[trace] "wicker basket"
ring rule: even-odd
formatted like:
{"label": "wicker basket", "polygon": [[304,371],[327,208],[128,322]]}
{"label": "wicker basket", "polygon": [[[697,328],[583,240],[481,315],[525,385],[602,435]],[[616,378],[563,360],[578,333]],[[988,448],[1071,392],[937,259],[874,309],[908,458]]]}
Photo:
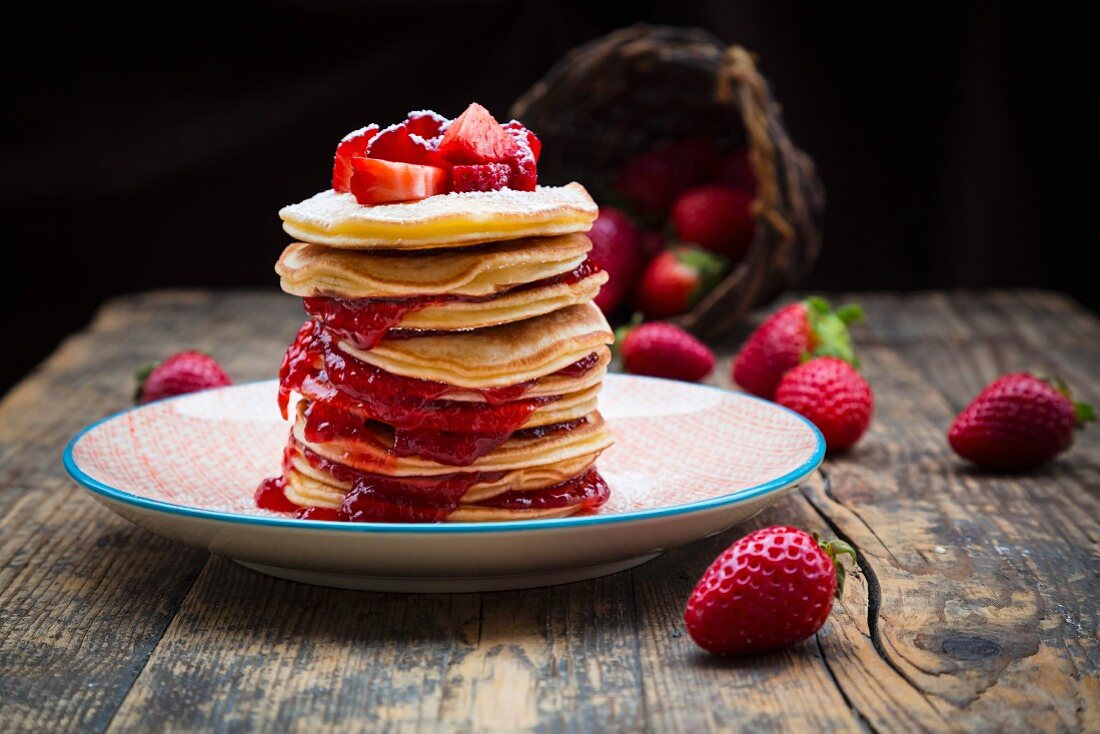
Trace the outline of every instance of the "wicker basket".
{"label": "wicker basket", "polygon": [[746,147],[758,183],[754,208],[757,224],[748,255],[690,312],[678,318],[681,324],[705,338],[720,338],[750,310],[801,280],[813,265],[820,247],[824,191],[810,158],[792,144],[782,124],[780,110],[749,52],[739,46],[727,47],[710,34],[699,29],[640,25],[622,29],[572,50],[512,106],[511,114],[538,132],[549,155],[540,162],[540,177],[550,184],[578,180],[589,186],[597,197],[608,189],[610,176],[622,161],[661,142],[709,136],[730,147]]}

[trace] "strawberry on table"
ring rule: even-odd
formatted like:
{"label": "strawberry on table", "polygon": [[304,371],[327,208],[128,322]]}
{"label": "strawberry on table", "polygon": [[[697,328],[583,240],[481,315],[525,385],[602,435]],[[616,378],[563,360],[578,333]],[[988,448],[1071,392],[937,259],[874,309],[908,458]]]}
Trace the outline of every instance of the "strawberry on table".
{"label": "strawberry on table", "polygon": [[1070,447],[1076,429],[1095,419],[1095,413],[1091,405],[1074,401],[1071,392],[1064,382],[1056,379],[1046,380],[1032,374],[1022,372],[1002,376],[987,386],[958,416],[949,429],[948,440],[953,450],[961,457],[984,467],[998,469],[1021,469],[1034,467],[1052,459]]}
{"label": "strawberry on table", "polygon": [[755,227],[752,211],[753,196],[745,191],[722,185],[705,185],[690,189],[677,198],[672,209],[672,218],[680,239],[695,243],[726,256],[736,263],[744,259],[751,243]]}
{"label": "strawberry on table", "polygon": [[874,400],[870,386],[849,362],[835,357],[819,357],[796,367],[785,374],[780,382],[775,395],[776,402],[804,416],[816,425],[823,435],[829,453],[846,450],[858,442],[869,426],[873,412]]}
{"label": "strawberry on table", "polygon": [[664,318],[681,314],[687,311],[706,295],[721,278],[726,268],[726,261],[719,256],[701,249],[687,246],[679,246],[663,252],[649,262],[642,274],[635,300],[637,309],[649,318]]}
{"label": "strawberry on table", "polygon": [[734,362],[732,377],[739,386],[757,396],[772,399],[784,373],[800,364],[804,359],[816,356],[835,356],[854,364],[856,360],[847,326],[863,316],[862,308],[854,305],[843,306],[834,312],[824,299],[812,297],[803,301],[786,306],[771,316],[749,336]]}
{"label": "strawberry on table", "polygon": [[801,529],[776,526],[758,530],[736,541],[712,563],[694,589],[687,603],[684,618],[690,636],[703,649],[716,654],[750,654],[779,649],[809,638],[823,626],[832,608],[834,597],[839,598],[843,588],[844,570],[836,558],[844,553],[856,560],[855,550],[840,540],[822,543]]}
{"label": "strawberry on table", "polygon": [[615,207],[600,207],[599,215],[587,234],[593,245],[588,257],[609,275],[609,280],[602,287],[594,300],[597,305],[606,315],[616,311],[634,287],[642,265],[640,249],[641,245],[639,231],[628,216]]}
{"label": "strawberry on table", "polygon": [[353,158],[352,162],[353,170],[351,182],[351,191],[361,205],[370,205],[418,200],[446,192],[448,183],[447,170],[438,167],[395,162],[370,158]]}
{"label": "strawberry on table", "polygon": [[335,152],[332,185],[333,189],[338,192],[350,192],[350,182],[352,174],[352,158],[365,156],[368,145],[379,132],[379,126],[372,124],[350,133],[341,140]]}
{"label": "strawberry on table", "polygon": [[135,401],[142,404],[160,399],[232,384],[231,379],[212,356],[197,351],[185,351],[172,356],[163,362],[151,364],[139,370],[137,374],[137,389],[135,395]]}
{"label": "strawberry on table", "polygon": [[705,344],[689,333],[675,325],[662,322],[652,322],[630,328],[622,339],[619,348],[624,368],[628,373],[694,382],[704,379],[713,369],[715,362],[714,354]]}

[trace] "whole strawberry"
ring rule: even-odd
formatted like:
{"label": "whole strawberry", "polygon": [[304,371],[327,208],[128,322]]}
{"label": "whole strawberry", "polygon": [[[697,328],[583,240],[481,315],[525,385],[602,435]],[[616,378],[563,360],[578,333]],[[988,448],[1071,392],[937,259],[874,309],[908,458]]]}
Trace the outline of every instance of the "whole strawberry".
{"label": "whole strawberry", "polygon": [[609,278],[595,298],[595,302],[605,314],[610,314],[617,310],[634,287],[642,266],[641,243],[639,231],[628,216],[615,207],[600,207],[600,212],[588,234],[593,246],[588,257],[609,274]]}
{"label": "whole strawberry", "polygon": [[704,185],[687,190],[675,200],[672,210],[672,219],[679,237],[683,240],[697,244],[728,257],[735,262],[743,260],[749,249],[755,226],[752,210],[753,196],[745,191],[722,185]]}
{"label": "whole strawberry", "polygon": [[137,390],[135,396],[135,401],[142,404],[164,398],[232,384],[232,380],[211,356],[196,351],[186,351],[177,354],[158,364],[150,364],[137,372]]}
{"label": "whole strawberry", "polygon": [[625,370],[629,373],[687,381],[700,381],[713,370],[715,360],[714,354],[706,345],[684,330],[671,324],[660,322],[651,322],[630,329],[621,341],[620,352]]}
{"label": "whole strawberry", "polygon": [[746,391],[771,400],[784,373],[800,364],[805,359],[816,356],[835,356],[855,364],[856,360],[847,326],[863,316],[862,308],[850,304],[832,312],[829,303],[822,298],[812,297],[803,301],[786,306],[771,316],[749,336],[733,364],[732,379]]}
{"label": "whole strawberry", "polygon": [[1061,380],[1049,381],[1028,373],[1015,373],[1000,377],[989,385],[958,415],[948,432],[949,444],[958,455],[984,467],[1002,469],[1017,469],[1034,467],[1051,459],[1068,449],[1072,442],[1074,431],[1096,417],[1090,405],[1073,401],[1071,392]]}
{"label": "whole strawberry", "polygon": [[712,653],[727,654],[757,653],[788,646],[809,638],[823,626],[831,610],[834,597],[839,598],[843,587],[844,569],[835,559],[841,553],[856,559],[855,550],[840,540],[822,544],[804,531],[796,528],[775,526],[758,530],[738,540],[719,556],[704,574],[690,596],[685,611],[685,621],[689,634],[699,646]]}
{"label": "whole strawberry", "polygon": [[804,416],[816,425],[823,435],[829,452],[843,451],[854,445],[864,434],[870,423],[874,406],[873,394],[869,385],[850,363],[835,357],[819,357],[811,360],[787,372],[780,382],[775,395],[776,402]]}
{"label": "whole strawberry", "polygon": [[653,259],[646,267],[641,277],[635,299],[636,308],[649,318],[664,318],[684,313],[712,289],[726,270],[726,261],[721,257],[700,249],[686,246],[680,246],[663,252]]}

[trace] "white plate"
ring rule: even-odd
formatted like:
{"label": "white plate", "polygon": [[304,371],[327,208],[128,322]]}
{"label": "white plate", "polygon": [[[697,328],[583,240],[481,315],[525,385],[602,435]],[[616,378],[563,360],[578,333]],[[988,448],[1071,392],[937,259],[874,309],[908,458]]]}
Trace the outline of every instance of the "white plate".
{"label": "white plate", "polygon": [[802,417],[770,402],[717,388],[636,376],[608,375],[599,406],[617,442],[598,460],[598,468],[611,486],[611,500],[595,514],[557,519],[497,523],[443,524],[336,523],[301,520],[255,508],[251,495],[262,478],[278,474],[288,426],[277,413],[275,381],[246,384],[183,396],[131,409],[93,424],[73,438],[64,452],[64,463],[71,476],[114,512],[154,532],[228,557],[252,569],[287,579],[326,586],[383,591],[460,592],[524,588],[576,581],[620,571],[648,561],[667,548],[708,537],[748,518],[787,493],[821,463],[825,445],[818,430]]}

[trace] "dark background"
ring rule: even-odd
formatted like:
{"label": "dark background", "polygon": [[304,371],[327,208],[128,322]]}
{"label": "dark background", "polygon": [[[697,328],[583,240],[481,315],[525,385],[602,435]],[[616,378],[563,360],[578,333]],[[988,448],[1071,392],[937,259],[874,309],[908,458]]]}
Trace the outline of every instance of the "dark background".
{"label": "dark background", "polygon": [[1054,12],[966,2],[912,12],[889,6],[880,14],[836,4],[677,2],[618,3],[485,1],[481,2],[259,2],[250,4],[145,6],[144,10],[67,11],[53,5],[8,16],[4,32],[0,133],[0,228],[4,246],[1,325],[7,337],[0,366],[0,390],[10,384],[89,318],[97,304],[110,295],[168,286],[278,286],[271,267],[285,243],[275,211],[327,186],[335,141],[368,121],[395,121],[411,109],[430,107],[452,117],[476,99],[504,118],[510,104],[572,46],[634,21],[700,26],[758,52],[795,142],[815,158],[828,191],[824,253],[808,287],[826,290],[1039,285],[1068,292],[1095,309],[1100,302],[1081,257],[1094,246],[1081,213],[1092,210],[1084,150],[1093,133],[1091,62],[1085,63],[1086,25]]}

